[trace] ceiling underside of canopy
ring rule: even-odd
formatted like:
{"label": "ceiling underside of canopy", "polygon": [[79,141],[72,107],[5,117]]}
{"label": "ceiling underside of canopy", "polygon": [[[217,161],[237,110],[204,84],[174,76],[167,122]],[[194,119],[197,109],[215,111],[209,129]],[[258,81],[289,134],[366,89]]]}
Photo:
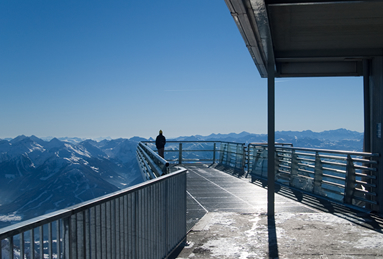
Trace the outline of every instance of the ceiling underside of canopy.
{"label": "ceiling underside of canopy", "polygon": [[351,0],[345,1],[329,1],[313,0],[309,1],[289,0],[225,0],[243,37],[251,55],[262,77],[267,77],[269,69],[274,69],[276,77],[304,76],[308,77],[319,76],[357,76],[362,75],[362,61],[377,56],[383,56],[383,1],[378,0],[372,1],[355,1]]}

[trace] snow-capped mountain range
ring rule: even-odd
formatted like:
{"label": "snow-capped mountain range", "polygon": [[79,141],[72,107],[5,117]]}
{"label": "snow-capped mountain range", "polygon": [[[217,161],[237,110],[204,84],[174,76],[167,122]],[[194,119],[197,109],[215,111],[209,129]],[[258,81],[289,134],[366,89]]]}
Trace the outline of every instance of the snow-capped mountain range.
{"label": "snow-capped mountain range", "polygon": [[[22,135],[12,139],[0,139],[0,228],[24,220],[66,207],[139,183],[143,181],[136,158],[135,151],[138,142],[147,139],[136,137],[129,139],[106,139],[99,141],[76,138],[38,138],[34,136],[27,137]],[[303,131],[286,131],[276,132],[276,142],[292,143],[296,147],[304,147],[356,151],[362,151],[363,145],[363,133],[342,129],[321,132]],[[267,134],[254,134],[246,132],[241,133],[219,134],[212,134],[208,136],[195,136],[181,137],[169,140],[185,141],[202,140],[229,141],[242,143],[259,142],[267,142]]]}
{"label": "snow-capped mountain range", "polygon": [[[355,151],[363,151],[363,133],[340,128],[342,129],[331,130],[320,132],[314,132],[310,130],[302,131],[279,131],[275,132],[275,138],[276,142],[285,143],[292,143],[294,147],[296,147],[342,150]],[[267,134],[256,134],[245,132],[240,133],[218,134],[213,134],[206,136],[197,135],[191,136],[179,137],[171,140],[184,141],[201,141],[208,140],[223,141],[243,143],[258,143],[267,142]]]}
{"label": "snow-capped mountain range", "polygon": [[136,159],[135,150],[139,139],[127,139],[105,140],[99,142],[92,140],[86,140],[78,143],[62,141],[56,138],[46,141],[34,136],[19,136],[11,140],[0,140],[0,228],[20,220],[24,220],[66,207],[139,183],[143,181]]}

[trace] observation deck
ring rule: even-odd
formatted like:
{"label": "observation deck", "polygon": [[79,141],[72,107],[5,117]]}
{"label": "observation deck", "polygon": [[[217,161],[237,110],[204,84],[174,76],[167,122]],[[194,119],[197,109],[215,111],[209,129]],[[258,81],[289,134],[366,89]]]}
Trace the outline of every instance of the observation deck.
{"label": "observation deck", "polygon": [[[140,143],[137,148],[137,159],[146,182],[69,208],[48,214],[0,230],[0,259],[9,258],[184,258],[383,258],[382,216],[383,212],[383,140],[382,136],[383,92],[383,33],[382,0],[225,0],[261,77],[267,78],[268,98],[268,144],[254,144],[214,142],[207,148],[199,142],[189,143],[175,143],[179,148],[167,144],[166,160],[159,157],[147,143]],[[275,77],[299,77],[338,76],[363,76],[364,122],[364,152],[305,149],[275,143]],[[200,152],[210,152],[209,157],[200,156]]]}
{"label": "observation deck", "polygon": [[383,257],[383,220],[372,210],[379,207],[376,198],[379,187],[376,177],[377,173],[375,160],[378,155],[373,153],[294,148],[289,144],[276,143],[275,214],[271,216],[267,210],[268,205],[267,156],[267,143],[255,143],[251,144],[213,141],[179,142],[168,141],[165,153],[166,160],[158,156],[152,142],[140,143],[137,147],[137,159],[146,182],[58,211],[0,229],[0,238],[2,245],[0,259],[17,258],[295,258]]}
{"label": "observation deck", "polygon": [[277,191],[275,199],[276,217],[267,217],[267,185],[265,181],[257,180],[251,183],[251,179],[233,175],[231,170],[221,171],[213,166],[203,165],[184,165],[187,170],[187,224],[189,231],[187,237],[187,241],[173,256],[177,258],[375,258],[383,256],[383,236],[382,232],[383,220],[377,216],[317,197],[312,196],[281,185],[276,186]]}

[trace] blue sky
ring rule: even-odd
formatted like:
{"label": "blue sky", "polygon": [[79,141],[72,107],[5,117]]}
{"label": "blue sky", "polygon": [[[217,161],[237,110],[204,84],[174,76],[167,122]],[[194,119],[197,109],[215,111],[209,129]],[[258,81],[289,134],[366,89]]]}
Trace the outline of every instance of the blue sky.
{"label": "blue sky", "polygon": [[[99,137],[128,138],[135,136],[155,137],[161,128],[168,137],[236,132],[267,133],[267,79],[261,79],[241,36],[223,0],[118,1],[44,1],[10,0],[0,2],[0,138],[13,137],[24,135],[95,138]],[[363,132],[363,111],[362,78],[284,78],[276,80],[276,130],[306,130],[319,131],[342,128]]]}

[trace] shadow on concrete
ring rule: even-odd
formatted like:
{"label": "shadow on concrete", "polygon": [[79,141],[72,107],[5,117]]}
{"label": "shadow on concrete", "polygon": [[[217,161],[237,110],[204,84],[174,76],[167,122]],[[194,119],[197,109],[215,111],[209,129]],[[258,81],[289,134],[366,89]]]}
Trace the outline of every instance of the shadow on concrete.
{"label": "shadow on concrete", "polygon": [[[383,233],[383,218],[376,214],[356,208],[350,207],[343,204],[332,201],[323,197],[316,196],[310,193],[305,192],[294,188],[285,186],[275,182],[275,192],[285,197],[296,201],[316,210],[328,213],[330,213],[347,220],[353,223],[369,229],[374,230],[380,233]],[[258,178],[255,178],[252,176],[251,182],[263,188],[267,188],[267,180]]]}
{"label": "shadow on concrete", "polygon": [[275,219],[274,215],[269,215],[268,218],[268,232],[269,250],[269,258],[279,258],[278,246],[277,235],[276,230]]}

